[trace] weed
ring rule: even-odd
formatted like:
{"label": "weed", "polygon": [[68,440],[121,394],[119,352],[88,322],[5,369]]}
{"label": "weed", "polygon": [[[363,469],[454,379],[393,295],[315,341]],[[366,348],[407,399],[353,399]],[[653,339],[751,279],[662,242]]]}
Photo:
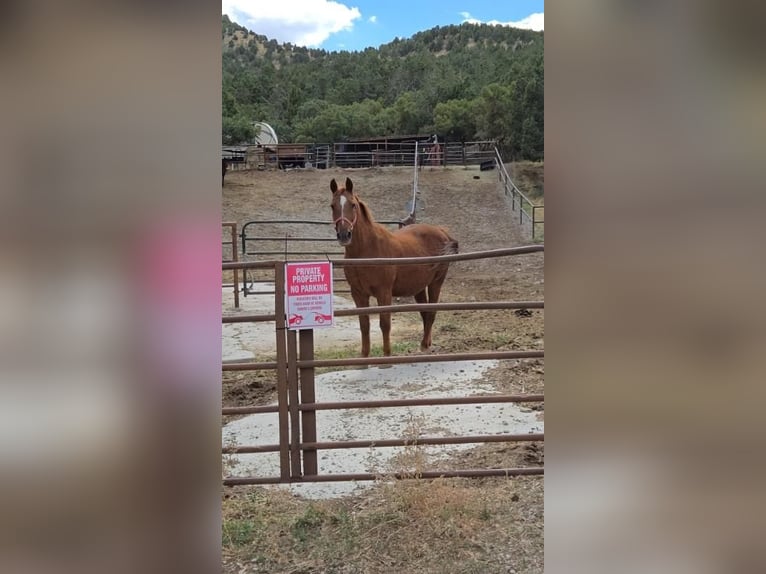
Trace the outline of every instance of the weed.
{"label": "weed", "polygon": [[325,513],[318,509],[314,505],[310,505],[301,516],[297,517],[293,522],[291,528],[291,533],[295,539],[302,543],[307,542],[312,536],[316,537],[317,532],[321,527],[325,520]]}
{"label": "weed", "polygon": [[[419,349],[419,342],[407,341],[391,342],[391,354],[394,356],[411,354]],[[382,345],[373,345],[370,352],[370,356],[375,357],[383,357],[383,352]]]}
{"label": "weed", "polygon": [[[233,470],[239,463],[239,461],[236,455],[231,453],[226,453],[228,454],[223,455],[222,462],[222,478],[230,475]],[[225,448],[232,448],[236,446],[236,440],[230,436],[225,442]]]}
{"label": "weed", "polygon": [[253,542],[256,528],[255,523],[250,519],[232,519],[222,524],[222,536],[224,546],[244,547]]}

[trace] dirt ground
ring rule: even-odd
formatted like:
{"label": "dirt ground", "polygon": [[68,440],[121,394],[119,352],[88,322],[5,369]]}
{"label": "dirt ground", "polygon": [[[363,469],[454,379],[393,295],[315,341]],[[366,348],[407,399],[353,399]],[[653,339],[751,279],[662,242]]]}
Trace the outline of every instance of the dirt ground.
{"label": "dirt ground", "polygon": [[[412,198],[413,168],[344,169],[276,171],[236,171],[227,173],[222,193],[223,221],[236,221],[239,229],[247,221],[259,219],[330,219],[330,180],[352,179],[356,193],[369,205],[376,220],[398,220],[407,216],[407,204]],[[470,527],[474,538],[488,541],[483,547],[465,547],[465,560],[454,554],[446,564],[416,568],[423,572],[542,572],[542,536],[543,480],[538,478],[456,481],[453,486],[468,500],[503,497],[504,503],[496,503],[485,522],[486,508],[477,514],[477,522]],[[424,168],[419,174],[420,200],[417,221],[445,226],[459,242],[460,253],[532,244],[528,230],[520,231],[494,171],[460,168]],[[433,331],[434,351],[441,352],[543,349],[544,333],[543,310],[531,310],[526,313],[505,310],[476,312],[439,312]],[[442,290],[441,302],[513,300],[544,300],[543,253],[453,263]],[[246,546],[224,538],[225,572],[363,572],[414,571],[415,563],[394,555],[382,566],[360,554],[338,550],[339,561],[347,563],[347,568],[331,568],[327,557],[317,557],[302,570],[283,569],[268,557],[258,558],[267,569],[259,570]],[[462,453],[453,460],[455,468],[543,465],[543,444],[487,444]],[[276,382],[274,372],[223,372],[223,406],[262,404],[274,401]],[[487,375],[500,392],[512,393],[543,393],[544,368],[541,360],[504,361]],[[419,353],[420,319],[417,314],[393,314],[392,339],[395,354]],[[317,519],[315,535],[337,540],[337,519],[356,505],[373,503],[354,500],[310,507],[326,514],[327,521]],[[236,526],[249,511],[243,510],[244,501],[252,501],[254,490],[232,489],[225,491],[224,528]],[[539,197],[542,189],[542,165],[524,167],[524,181],[516,181],[523,191]],[[263,226],[263,232],[277,237],[306,234],[305,226]],[[329,251],[332,256],[343,257],[338,245],[332,242],[300,245]],[[332,226],[312,228],[311,235],[334,238]],[[347,526],[351,534],[367,535],[362,523],[352,521]],[[308,510],[291,501],[284,503],[303,517]],[[444,535],[434,531],[433,557],[439,557],[438,540]],[[356,356],[357,349],[345,349],[346,356]],[[417,529],[417,537],[429,538],[428,533]],[[284,240],[269,248],[284,249]],[[293,542],[305,552],[305,541]],[[542,410],[543,405],[529,404],[530,408]],[[523,189],[527,180],[535,189]],[[374,316],[370,328],[378,328]],[[360,566],[348,566],[355,558]]]}
{"label": "dirt ground", "polygon": [[[412,198],[413,168],[386,168],[274,171],[234,171],[227,174],[223,194],[223,221],[235,221],[239,228],[250,220],[285,219],[330,220],[330,179],[344,181],[347,176],[354,182],[354,189],[369,206],[376,220],[398,220],[407,216],[407,204]],[[418,221],[446,226],[458,241],[461,253],[531,244],[528,233],[522,232],[510,214],[509,204],[501,192],[495,172],[461,168],[425,168],[419,172]],[[445,352],[537,349],[543,346],[543,311],[531,310],[529,316],[509,310],[476,312],[457,311],[438,313],[434,328],[434,351]],[[544,291],[543,254],[535,253],[520,256],[461,262],[452,265],[442,291],[441,302],[507,300],[542,300]],[[275,382],[273,372],[228,373],[224,374],[224,406],[269,402],[274,400]],[[542,361],[523,361],[520,365],[502,364],[493,374],[502,390],[531,392],[542,389]],[[393,315],[392,342],[407,352],[417,352],[420,327],[419,315],[407,313]],[[334,238],[333,227],[264,225],[260,234],[283,238],[284,234]],[[342,250],[334,243],[292,243],[288,248],[325,250],[333,257],[342,257]],[[283,242],[259,242],[258,249],[284,250]],[[510,370],[520,376],[509,379]],[[377,328],[374,316],[371,328]]]}

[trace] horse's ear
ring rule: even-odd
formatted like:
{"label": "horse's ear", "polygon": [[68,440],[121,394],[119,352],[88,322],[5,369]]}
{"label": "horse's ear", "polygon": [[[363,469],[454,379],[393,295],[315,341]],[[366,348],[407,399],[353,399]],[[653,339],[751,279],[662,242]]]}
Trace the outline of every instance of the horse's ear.
{"label": "horse's ear", "polygon": [[335,180],[336,179],[332,179],[330,183],[330,188],[333,194],[337,192],[337,184]]}
{"label": "horse's ear", "polygon": [[347,192],[352,193],[353,188],[353,184],[351,180],[347,176],[345,184],[345,188]]}

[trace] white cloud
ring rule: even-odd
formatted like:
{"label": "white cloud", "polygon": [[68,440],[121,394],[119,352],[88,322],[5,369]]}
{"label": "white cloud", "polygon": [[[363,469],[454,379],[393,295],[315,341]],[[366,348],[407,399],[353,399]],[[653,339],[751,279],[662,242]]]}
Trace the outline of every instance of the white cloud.
{"label": "white cloud", "polygon": [[370,16],[368,20],[371,23],[376,23],[377,21],[377,16],[375,15],[371,16]]}
{"label": "white cloud", "polygon": [[234,21],[258,34],[264,35],[281,42],[289,42],[295,45],[314,47],[318,46],[333,34],[345,30],[353,29],[354,20],[361,18],[361,13],[357,7],[350,8],[344,4],[331,0],[278,0],[271,2],[264,2],[260,0],[222,0],[222,14],[226,14]]}
{"label": "white cloud", "polygon": [[460,15],[464,18],[463,22],[478,24],[498,25],[540,31],[544,30],[544,13],[534,13],[518,21],[513,21],[503,22],[496,20],[492,20],[484,22],[474,18],[467,12],[461,12]]}

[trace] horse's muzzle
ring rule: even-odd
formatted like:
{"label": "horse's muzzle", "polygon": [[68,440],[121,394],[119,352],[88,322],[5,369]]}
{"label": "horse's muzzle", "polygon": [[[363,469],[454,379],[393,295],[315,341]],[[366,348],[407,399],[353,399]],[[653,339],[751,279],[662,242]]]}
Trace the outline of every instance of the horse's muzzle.
{"label": "horse's muzzle", "polygon": [[344,229],[339,229],[336,234],[338,240],[341,246],[346,246],[350,244],[352,236],[352,231]]}

